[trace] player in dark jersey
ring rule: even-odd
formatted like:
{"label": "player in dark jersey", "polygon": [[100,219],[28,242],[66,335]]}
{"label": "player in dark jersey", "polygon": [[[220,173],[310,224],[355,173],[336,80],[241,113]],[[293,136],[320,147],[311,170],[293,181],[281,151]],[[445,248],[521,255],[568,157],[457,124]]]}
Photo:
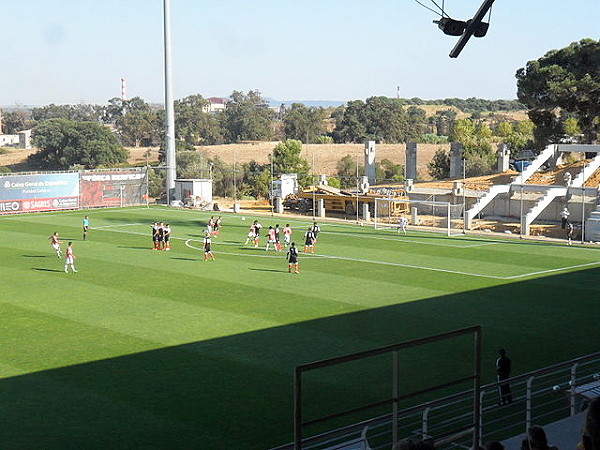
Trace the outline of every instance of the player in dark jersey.
{"label": "player in dark jersey", "polygon": [[158,222],[155,222],[151,225],[152,229],[152,236],[153,246],[152,250],[158,250],[159,248],[159,226]]}
{"label": "player in dark jersey", "polygon": [[280,235],[281,231],[279,227],[279,224],[276,224],[274,229],[275,231],[275,247],[277,251],[281,251],[282,250],[282,246],[280,242]]}
{"label": "player in dark jersey", "polygon": [[215,257],[211,249],[211,236],[210,232],[206,231],[203,241],[204,245],[204,261],[207,261],[209,255],[211,258],[211,260],[215,261]]}
{"label": "player in dark jersey", "polygon": [[305,234],[305,242],[303,251],[305,254],[310,247],[311,254],[312,253],[314,253],[314,240],[315,240],[314,236],[314,232],[312,231],[312,227],[309,227],[306,233]]}
{"label": "player in dark jersey", "polygon": [[292,273],[291,272],[292,268],[292,265],[294,265],[294,273],[299,274],[298,251],[296,247],[294,242],[292,242],[290,248],[289,248],[287,253],[288,267],[288,272]]}
{"label": "player in dark jersey", "polygon": [[318,222],[314,222],[312,229],[311,227],[314,237],[314,243],[316,243],[318,238],[318,234],[320,233],[320,228],[317,223]]}
{"label": "player in dark jersey", "polygon": [[164,225],[163,230],[164,247],[163,250],[168,251],[170,250],[170,246],[171,228],[169,224],[168,223]]}

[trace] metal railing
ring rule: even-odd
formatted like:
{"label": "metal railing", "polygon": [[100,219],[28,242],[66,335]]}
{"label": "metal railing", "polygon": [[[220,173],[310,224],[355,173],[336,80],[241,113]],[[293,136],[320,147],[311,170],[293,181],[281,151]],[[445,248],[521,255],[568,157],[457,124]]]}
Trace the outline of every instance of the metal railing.
{"label": "metal railing", "polygon": [[[512,403],[499,407],[498,383],[489,383],[479,388],[479,444],[494,440],[502,441],[525,432],[533,425],[543,426],[576,414],[584,410],[590,398],[600,395],[600,352],[598,352],[507,379],[512,391]],[[390,449],[396,440],[409,437],[433,440],[437,449],[472,448],[473,390],[468,390],[397,411],[396,422],[393,414],[387,414],[314,436],[302,439],[301,449],[340,450],[351,449]],[[279,450],[295,448],[293,443],[275,448]]]}

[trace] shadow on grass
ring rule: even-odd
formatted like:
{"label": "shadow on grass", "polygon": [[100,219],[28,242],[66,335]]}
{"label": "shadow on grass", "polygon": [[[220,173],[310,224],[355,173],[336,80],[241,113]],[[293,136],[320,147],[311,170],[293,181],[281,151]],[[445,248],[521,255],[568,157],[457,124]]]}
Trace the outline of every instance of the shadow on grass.
{"label": "shadow on grass", "polygon": [[256,268],[249,268],[249,270],[255,271],[266,272],[285,273],[288,271],[284,270],[268,269]]}
{"label": "shadow on grass", "polygon": [[31,269],[36,271],[51,272],[64,272],[64,270],[53,269],[43,268],[33,268]]}
{"label": "shadow on grass", "polygon": [[22,255],[23,257],[28,258],[45,258],[48,256],[46,255]]}
{"label": "shadow on grass", "polygon": [[[600,340],[597,324],[600,305],[591,286],[597,286],[600,269],[591,269],[494,287],[310,320],[207,340],[11,377],[0,380],[1,415],[0,448],[89,449],[125,448],[170,449],[263,449],[292,441],[293,423],[293,368],[300,364],[404,341],[477,324],[483,326],[483,383],[494,380],[496,349],[506,346],[512,359],[514,375],[596,351]],[[407,371],[401,382],[433,384],[446,381],[447,373],[465,357],[468,365],[470,343],[446,352],[439,347],[400,366]],[[350,374],[356,379],[350,382],[333,376],[313,379],[321,389],[304,407],[319,415],[314,406],[336,406],[347,399],[373,400],[362,391],[372,389],[368,365]],[[105,347],[107,342],[87,342],[82,357],[93,357],[94,346]],[[291,308],[298,299],[282,291],[282,309]],[[390,366],[385,363],[384,372],[389,376]],[[57,271],[39,268],[33,270]]]}

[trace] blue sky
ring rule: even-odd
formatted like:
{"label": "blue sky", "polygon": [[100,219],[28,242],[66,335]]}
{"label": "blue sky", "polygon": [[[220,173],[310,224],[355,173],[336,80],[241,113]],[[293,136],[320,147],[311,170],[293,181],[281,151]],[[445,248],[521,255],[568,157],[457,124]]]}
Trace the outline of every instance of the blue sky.
{"label": "blue sky", "polygon": [[[179,99],[192,94],[228,97],[232,91],[258,89],[264,96],[280,100],[354,100],[376,95],[395,96],[398,85],[401,97],[516,99],[515,70],[548,52],[583,38],[597,39],[600,28],[600,0],[495,0],[488,35],[480,39],[472,38],[457,60],[447,57],[457,38],[446,36],[431,22],[438,17],[412,0],[171,0],[174,96]],[[0,106],[81,103],[105,104],[108,99],[119,96],[121,76],[127,80],[128,97],[139,96],[149,102],[162,102],[164,98],[163,55],[163,0],[1,0]],[[476,12],[483,0],[445,0],[445,9],[452,18],[466,20]],[[420,0],[433,8],[431,0]]]}

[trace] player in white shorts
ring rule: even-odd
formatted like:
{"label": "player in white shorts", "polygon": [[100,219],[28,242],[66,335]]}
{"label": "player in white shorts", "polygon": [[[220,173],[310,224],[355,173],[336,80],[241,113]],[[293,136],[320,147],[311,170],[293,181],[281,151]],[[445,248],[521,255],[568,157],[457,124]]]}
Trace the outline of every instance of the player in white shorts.
{"label": "player in white shorts", "polygon": [[72,242],[69,242],[68,245],[66,252],[66,255],[64,269],[65,273],[68,273],[68,266],[70,266],[72,270],[73,273],[76,273],[78,271],[75,269],[74,262],[75,258],[76,258],[73,252],[72,246]]}
{"label": "player in white shorts", "polygon": [[58,236],[59,236],[58,232],[54,232],[48,239],[50,239],[52,248],[54,249],[59,259],[61,256],[61,252],[60,245],[63,241],[60,241]]}

